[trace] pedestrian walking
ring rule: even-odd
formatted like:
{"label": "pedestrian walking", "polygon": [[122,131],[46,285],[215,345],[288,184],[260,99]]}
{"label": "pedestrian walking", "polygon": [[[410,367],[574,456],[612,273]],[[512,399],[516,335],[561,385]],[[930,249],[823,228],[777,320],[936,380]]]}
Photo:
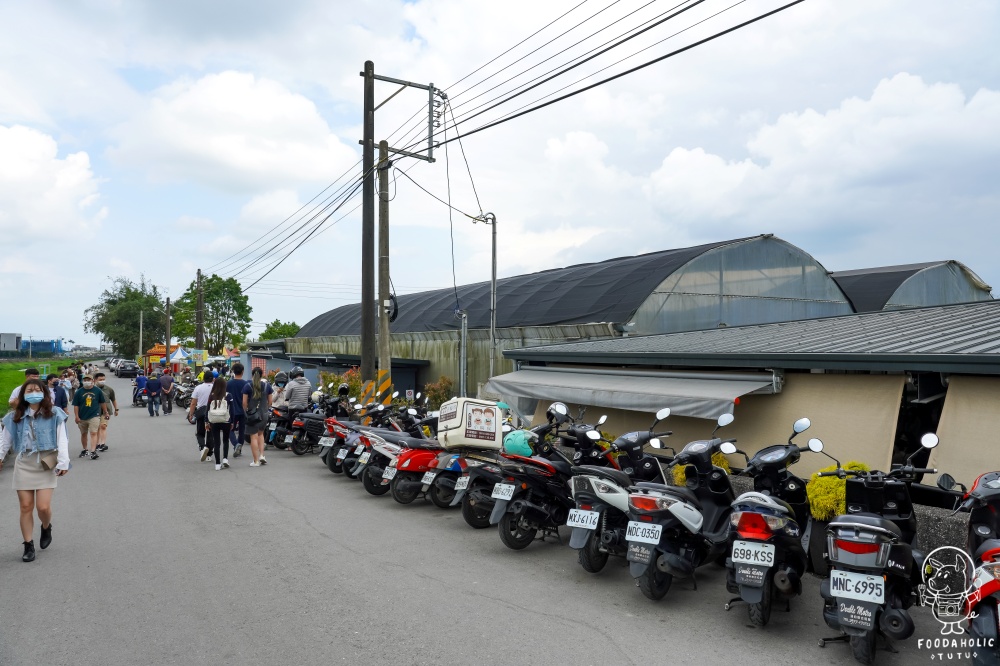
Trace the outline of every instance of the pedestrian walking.
{"label": "pedestrian walking", "polygon": [[173,394],[175,383],[174,379],[169,368],[166,368],[160,379],[162,390],[162,406],[164,415],[172,413]]}
{"label": "pedestrian walking", "polygon": [[229,447],[229,435],[233,425],[234,403],[233,397],[227,392],[227,384],[224,378],[216,378],[212,386],[208,406],[206,428],[210,447],[214,453],[215,461],[215,467],[217,471],[229,467],[228,457]]}
{"label": "pedestrian walking", "polygon": [[68,414],[69,396],[60,383],[58,375],[52,373],[47,375],[46,382],[53,405],[58,407]]}
{"label": "pedestrian walking", "polygon": [[188,420],[196,425],[196,437],[199,447],[200,459],[203,463],[211,451],[206,445],[206,434],[205,422],[209,398],[212,388],[213,379],[209,373],[202,383],[193,389],[188,414]]}
{"label": "pedestrian walking", "polygon": [[235,458],[240,456],[245,434],[247,421],[243,406],[243,394],[248,382],[243,379],[244,367],[241,363],[235,363],[232,369],[234,377],[227,382],[227,392],[233,400],[233,412],[232,427],[230,433],[230,440],[233,447],[233,454]]}
{"label": "pedestrian walking", "polygon": [[95,382],[97,386],[104,394],[106,400],[107,410],[102,417],[98,434],[98,444],[96,450],[100,452],[106,452],[110,448],[107,444],[108,427],[110,423],[112,409],[115,417],[119,416],[119,410],[114,389],[106,384],[106,378],[104,372],[98,372],[95,376]]}
{"label": "pedestrian walking", "polygon": [[241,399],[243,410],[246,416],[246,432],[250,439],[251,451],[253,460],[249,466],[256,467],[267,464],[264,454],[264,432],[271,403],[273,391],[272,386],[262,379],[264,371],[259,367],[254,367],[251,374],[251,381],[244,387]]}
{"label": "pedestrian walking", "polygon": [[146,385],[148,397],[148,401],[147,405],[150,418],[154,416],[158,417],[160,413],[162,390],[162,385],[158,376],[153,375],[148,378]]}
{"label": "pedestrian walking", "polygon": [[46,549],[52,542],[52,511],[51,502],[53,491],[57,485],[57,477],[65,475],[69,467],[68,437],[66,429],[67,415],[63,410],[52,405],[51,396],[45,383],[35,378],[26,380],[19,389],[18,404],[2,420],[3,427],[0,431],[0,470],[8,450],[14,452],[13,488],[17,493],[20,506],[20,522],[24,549],[22,560],[29,563],[35,559],[33,532],[35,511],[41,524],[40,549]]}
{"label": "pedestrian walking", "polygon": [[83,379],[83,385],[75,394],[73,401],[75,420],[80,429],[81,435],[82,450],[79,457],[83,458],[89,455],[90,459],[95,460],[100,458],[96,450],[101,420],[101,416],[107,414],[107,403],[103,391],[95,386],[93,376],[85,375]]}

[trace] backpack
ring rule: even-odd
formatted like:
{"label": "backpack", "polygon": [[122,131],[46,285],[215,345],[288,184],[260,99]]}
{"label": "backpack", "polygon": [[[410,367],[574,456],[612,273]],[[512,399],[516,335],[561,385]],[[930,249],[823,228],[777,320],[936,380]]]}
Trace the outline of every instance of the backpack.
{"label": "backpack", "polygon": [[213,423],[228,423],[230,420],[230,412],[228,403],[226,399],[211,401],[207,415],[208,422]]}

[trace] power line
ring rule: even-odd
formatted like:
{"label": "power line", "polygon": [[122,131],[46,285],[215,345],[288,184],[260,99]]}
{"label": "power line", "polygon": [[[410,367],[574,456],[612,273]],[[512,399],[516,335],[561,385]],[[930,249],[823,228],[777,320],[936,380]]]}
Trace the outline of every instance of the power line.
{"label": "power line", "polygon": [[460,137],[466,137],[536,111],[633,73],[680,54],[742,28],[769,17],[805,1],[806,0],[794,0],[789,3],[751,19],[702,39],[637,66],[577,90],[497,121],[490,122],[477,128],[461,134],[451,139],[446,139],[439,144],[440,147]]}
{"label": "power line", "polygon": [[[451,205],[450,201],[445,201],[432,193],[421,185],[404,171],[397,169],[396,170],[408,179],[420,189],[437,201],[448,207],[449,209],[459,213],[473,220],[477,219],[476,216],[471,215]],[[448,192],[448,198],[450,199],[450,181],[449,179]]]}

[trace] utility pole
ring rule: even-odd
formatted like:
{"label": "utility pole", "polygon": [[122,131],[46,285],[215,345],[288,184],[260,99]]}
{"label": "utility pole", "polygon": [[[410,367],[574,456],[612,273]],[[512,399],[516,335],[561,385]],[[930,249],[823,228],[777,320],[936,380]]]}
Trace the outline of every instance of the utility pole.
{"label": "utility pole", "polygon": [[496,216],[492,213],[485,213],[480,218],[483,222],[491,227],[492,247],[491,293],[490,316],[490,345],[489,376],[494,377],[496,351],[497,345],[496,333],[497,269],[497,245]]}
{"label": "utility pole", "polygon": [[375,177],[374,170],[374,84],[375,78],[373,61],[366,61],[364,65],[363,132],[363,158],[362,162],[363,176],[362,256],[361,339],[361,378],[363,382],[375,381],[375,327],[373,305],[375,298],[374,273],[374,239],[375,227],[374,194]]}
{"label": "utility pole", "polygon": [[140,310],[140,316],[139,339],[139,345],[138,356],[142,356],[143,352],[142,348],[143,346],[143,312],[144,311]]}
{"label": "utility pole", "polygon": [[166,316],[166,351],[167,365],[169,368],[170,362],[170,353],[171,331],[170,308],[170,298],[166,297],[166,308],[165,312]]}
{"label": "utility pole", "polygon": [[202,273],[200,268],[197,272],[196,327],[196,332],[195,345],[198,350],[204,350],[204,305],[202,281]]}
{"label": "utility pole", "polygon": [[386,393],[391,395],[391,346],[388,309],[391,304],[390,299],[389,220],[389,181],[388,172],[391,165],[388,158],[388,142],[383,140],[379,144],[379,164],[378,169],[379,179],[379,327],[378,346],[379,368],[379,391],[386,387]]}

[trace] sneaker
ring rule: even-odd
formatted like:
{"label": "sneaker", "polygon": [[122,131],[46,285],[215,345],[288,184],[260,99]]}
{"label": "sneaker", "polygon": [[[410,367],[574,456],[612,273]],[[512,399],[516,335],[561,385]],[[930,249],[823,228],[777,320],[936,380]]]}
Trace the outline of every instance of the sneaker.
{"label": "sneaker", "polygon": [[91,460],[95,460],[99,458],[99,456],[97,452],[95,451],[90,453],[90,458]]}
{"label": "sneaker", "polygon": [[201,450],[200,457],[200,461],[203,462],[208,458],[210,452],[208,447],[206,446]]}
{"label": "sneaker", "polygon": [[219,471],[222,469],[222,465],[220,464],[216,464],[215,466],[215,470],[218,471]]}
{"label": "sneaker", "polygon": [[83,458],[87,456],[88,455],[88,451],[85,449],[83,450],[82,450],[79,456],[81,458]]}
{"label": "sneaker", "polygon": [[227,468],[231,467],[230,466],[228,460],[228,459],[223,458],[221,463],[222,467]]}
{"label": "sneaker", "polygon": [[235,446],[233,456],[234,454],[234,458],[236,457],[240,457],[241,454],[242,444],[239,444]]}
{"label": "sneaker", "polygon": [[260,464],[256,462],[252,462],[248,465],[251,467],[259,467],[260,465]]}
{"label": "sneaker", "polygon": [[109,447],[105,444],[104,444],[97,446],[97,451],[104,452],[108,451]]}
{"label": "sneaker", "polygon": [[267,462],[264,456],[261,456],[259,460],[259,464],[262,466],[267,464]]}

